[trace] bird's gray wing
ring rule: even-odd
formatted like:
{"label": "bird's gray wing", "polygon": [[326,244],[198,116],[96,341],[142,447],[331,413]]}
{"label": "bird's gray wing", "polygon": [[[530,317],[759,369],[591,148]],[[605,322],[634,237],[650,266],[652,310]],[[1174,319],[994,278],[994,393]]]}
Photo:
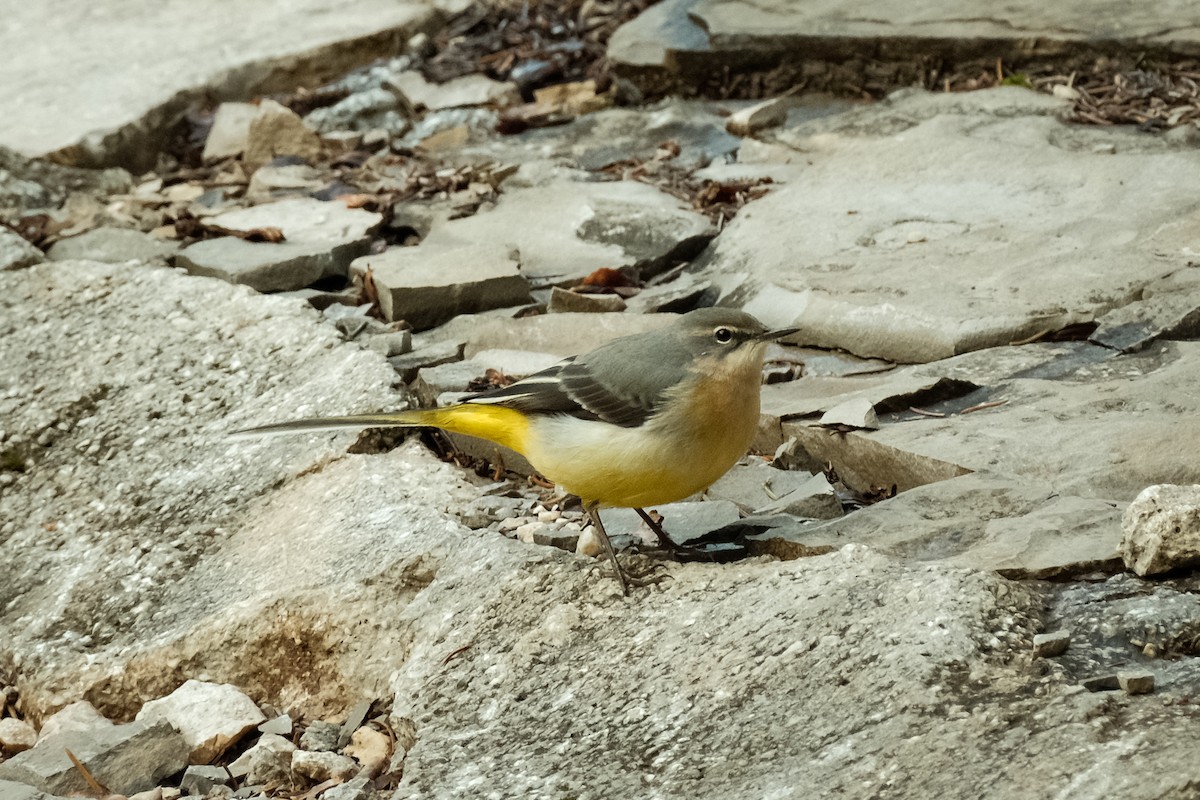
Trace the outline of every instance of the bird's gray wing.
{"label": "bird's gray wing", "polygon": [[466,398],[463,402],[505,405],[527,413],[563,413],[585,419],[600,420],[624,427],[639,427],[657,411],[669,389],[686,375],[689,354],[671,340],[665,339],[649,350],[654,362],[646,364],[644,339],[637,351],[630,351],[624,340],[616,340],[583,356],[570,358],[548,369],[530,376],[509,386]]}

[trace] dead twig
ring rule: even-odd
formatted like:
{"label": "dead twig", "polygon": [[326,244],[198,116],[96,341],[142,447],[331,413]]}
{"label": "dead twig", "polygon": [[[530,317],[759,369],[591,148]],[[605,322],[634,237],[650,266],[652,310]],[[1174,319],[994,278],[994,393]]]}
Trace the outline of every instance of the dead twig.
{"label": "dead twig", "polygon": [[1007,404],[1008,400],[998,400],[975,405],[962,410],[959,414],[966,414],[978,411],[1001,406]]}
{"label": "dead twig", "polygon": [[80,773],[89,786],[98,796],[103,797],[111,794],[93,775],[89,769],[76,757],[70,749],[64,748],[64,751],[74,766]]}

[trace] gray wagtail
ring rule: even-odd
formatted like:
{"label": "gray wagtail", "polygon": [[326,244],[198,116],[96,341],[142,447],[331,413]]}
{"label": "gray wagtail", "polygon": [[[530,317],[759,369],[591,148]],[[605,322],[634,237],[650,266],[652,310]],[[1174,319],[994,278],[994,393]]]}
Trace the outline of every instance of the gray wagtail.
{"label": "gray wagtail", "polygon": [[796,330],[770,331],[754,317],[738,310],[707,308],[689,312],[664,329],[620,338],[507,386],[473,395],[450,407],[303,420],[238,431],[262,434],[344,428],[393,427],[430,427],[489,440],[522,454],[543,476],[579,497],[613,566],[624,594],[630,581],[619,565],[597,510],[602,507],[634,507],[666,545],[675,546],[643,510],[647,506],[676,502],[710,486],[746,453],[759,421],[761,375],[768,343]]}

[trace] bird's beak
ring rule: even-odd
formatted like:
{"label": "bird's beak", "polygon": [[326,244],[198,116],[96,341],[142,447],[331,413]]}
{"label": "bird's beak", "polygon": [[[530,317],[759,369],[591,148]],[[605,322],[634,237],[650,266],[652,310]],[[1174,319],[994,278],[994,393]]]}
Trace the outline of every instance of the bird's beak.
{"label": "bird's beak", "polygon": [[773,331],[769,331],[758,336],[757,338],[762,341],[772,341],[780,339],[795,333],[799,331],[799,328],[787,328]]}

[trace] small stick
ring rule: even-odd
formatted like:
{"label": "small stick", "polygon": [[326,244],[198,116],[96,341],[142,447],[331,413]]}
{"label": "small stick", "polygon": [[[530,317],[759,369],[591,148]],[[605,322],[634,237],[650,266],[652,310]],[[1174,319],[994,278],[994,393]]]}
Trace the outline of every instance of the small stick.
{"label": "small stick", "polygon": [[960,414],[966,414],[990,408],[1001,406],[1007,404],[1008,400],[998,400],[979,404],[965,409],[960,412]]}

